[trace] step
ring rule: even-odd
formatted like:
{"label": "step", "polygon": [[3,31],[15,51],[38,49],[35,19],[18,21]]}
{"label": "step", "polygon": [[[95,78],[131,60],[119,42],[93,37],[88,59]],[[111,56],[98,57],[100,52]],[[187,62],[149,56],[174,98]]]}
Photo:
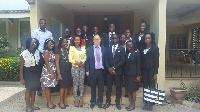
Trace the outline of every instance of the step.
{"label": "step", "polygon": [[[91,96],[90,90],[91,91],[89,86],[85,86],[84,90],[85,90],[83,102],[85,103],[83,104],[90,104]],[[139,106],[143,105],[143,98],[142,100],[143,95],[142,90],[144,89],[140,88],[136,93],[137,94],[136,97],[136,106]],[[122,91],[121,104],[123,105],[127,105],[129,104],[129,100],[128,97],[124,97],[125,95],[125,89],[123,86]],[[43,91],[43,96],[36,96],[36,103],[39,104],[46,104],[47,101],[46,100],[45,94]],[[52,101],[55,105],[56,104],[58,103],[60,98],[59,96],[59,92],[55,93],[52,93]],[[114,85],[112,88],[111,100],[111,104],[115,104],[116,94],[116,89]],[[69,104],[73,104],[74,102],[74,100],[73,95],[69,95],[68,94],[67,101]],[[103,104],[105,103],[106,99],[106,87],[104,87]],[[97,89],[97,93],[96,93],[98,97],[98,87]]]}

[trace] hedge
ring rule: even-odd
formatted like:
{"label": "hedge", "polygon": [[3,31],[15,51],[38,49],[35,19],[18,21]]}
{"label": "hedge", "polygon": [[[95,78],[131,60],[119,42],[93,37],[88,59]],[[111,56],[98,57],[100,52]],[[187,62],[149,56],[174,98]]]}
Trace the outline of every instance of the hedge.
{"label": "hedge", "polygon": [[7,58],[0,58],[0,80],[3,81],[19,81],[20,79],[20,57],[9,57]]}

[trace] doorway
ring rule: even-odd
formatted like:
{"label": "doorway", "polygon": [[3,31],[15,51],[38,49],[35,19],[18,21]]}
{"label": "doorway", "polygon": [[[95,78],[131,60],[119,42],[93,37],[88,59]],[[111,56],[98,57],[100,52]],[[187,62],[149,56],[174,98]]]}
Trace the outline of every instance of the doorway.
{"label": "doorway", "polygon": [[83,25],[87,25],[88,27],[88,34],[91,35],[92,35],[92,31],[93,27],[97,26],[99,30],[99,35],[102,36],[103,36],[104,33],[108,33],[109,31],[109,24],[114,23],[116,28],[115,28],[117,33],[124,33],[125,29],[128,28],[133,31],[133,12],[121,12],[119,13],[115,12],[110,13],[106,12],[105,13],[101,12],[95,12],[97,13],[91,12],[86,12],[82,13],[75,13],[74,18],[74,28],[80,27],[80,29]]}

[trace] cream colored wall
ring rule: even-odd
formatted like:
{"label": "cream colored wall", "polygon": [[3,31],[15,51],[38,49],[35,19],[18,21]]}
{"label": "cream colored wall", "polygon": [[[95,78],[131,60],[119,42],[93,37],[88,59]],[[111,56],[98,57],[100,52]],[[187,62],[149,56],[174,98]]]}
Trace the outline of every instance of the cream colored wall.
{"label": "cream colored wall", "polygon": [[158,77],[157,81],[160,89],[164,89],[165,87],[165,56],[166,40],[166,8],[167,0],[154,0],[152,3],[152,9],[150,17],[150,31],[155,33],[156,38],[156,42],[159,48],[159,54],[160,52],[159,60],[159,64]]}
{"label": "cream colored wall", "polygon": [[52,22],[52,17],[56,18],[58,20],[62,23],[64,27],[67,22],[67,16],[66,11],[61,5],[53,4],[55,5],[46,4],[45,2],[38,0],[36,0],[36,4],[30,5],[31,11],[31,15],[30,13],[31,19],[30,18],[31,24],[31,32],[39,27],[38,23],[39,21],[39,19],[43,18],[47,20],[47,29],[51,31],[52,30],[51,26]]}

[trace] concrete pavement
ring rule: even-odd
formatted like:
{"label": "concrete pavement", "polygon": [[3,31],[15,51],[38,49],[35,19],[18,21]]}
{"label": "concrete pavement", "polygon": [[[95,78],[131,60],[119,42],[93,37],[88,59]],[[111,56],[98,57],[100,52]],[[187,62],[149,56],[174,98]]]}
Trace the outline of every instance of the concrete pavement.
{"label": "concrete pavement", "polygon": [[[0,112],[24,112],[26,108],[25,104],[24,95],[25,90],[24,86],[20,85],[18,82],[12,83],[5,82],[5,83],[0,82]],[[57,93],[52,95],[52,100],[57,107],[55,108],[57,109],[48,109],[46,106],[46,99],[43,93],[43,96],[36,96],[36,100],[35,105],[40,107],[42,109],[34,112],[113,112],[111,111],[120,112],[126,112],[126,111],[125,107],[129,104],[127,103],[126,103],[128,99],[124,97],[121,98],[125,100],[123,101],[122,102],[122,110],[117,110],[114,104],[112,105],[107,109],[98,109],[96,105],[94,109],[90,109],[89,106],[88,100],[90,99],[89,96],[91,95],[86,95],[86,97],[84,97],[84,107],[82,108],[78,108],[74,107],[73,102],[73,97],[71,96],[69,96],[67,100],[69,104],[69,107],[66,109],[60,109],[57,104],[59,100],[59,94]],[[200,110],[195,108],[188,107],[180,104],[181,103],[176,102],[172,102],[171,104],[164,103],[163,105],[155,105],[153,109],[153,112],[200,112]],[[135,112],[144,112],[146,111],[142,110],[142,106],[143,106],[141,102],[137,100],[136,103],[136,109],[132,111]],[[104,96],[104,102],[105,100],[105,94]],[[140,99],[142,98],[138,97],[136,98]],[[114,99],[114,96],[111,98]],[[85,92],[88,94],[90,93]]]}

